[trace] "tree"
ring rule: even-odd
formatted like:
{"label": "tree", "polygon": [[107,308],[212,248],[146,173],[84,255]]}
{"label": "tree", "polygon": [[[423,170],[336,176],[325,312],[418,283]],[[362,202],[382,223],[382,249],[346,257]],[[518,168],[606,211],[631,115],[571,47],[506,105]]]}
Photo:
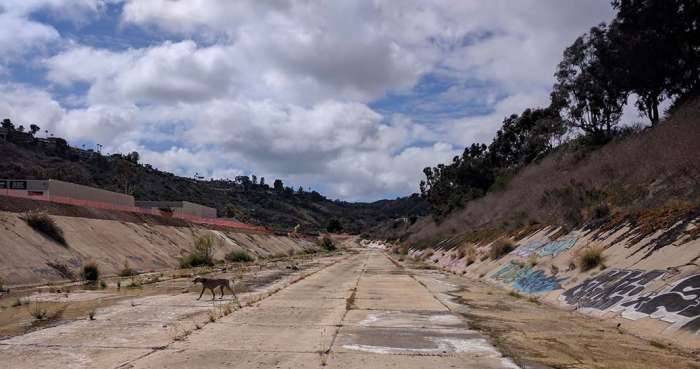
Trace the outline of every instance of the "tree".
{"label": "tree", "polygon": [[302,186],[299,186],[297,190],[297,194],[301,195],[302,194],[304,193],[304,190]]}
{"label": "tree", "polygon": [[520,115],[514,114],[504,119],[502,127],[497,133],[493,141],[488,147],[491,163],[494,167],[501,169],[511,169],[526,165],[549,152],[554,147],[555,141],[565,133],[565,128],[556,109],[548,108],[544,109],[527,109]]}
{"label": "tree", "polygon": [[627,98],[627,94],[620,85],[619,80],[613,77],[618,73],[618,69],[611,54],[613,50],[607,34],[607,28],[604,23],[596,27],[591,28],[590,32],[580,37],[564,51],[564,57],[555,75],[557,80],[552,95],[552,106],[559,109],[570,126],[581,130],[596,142],[605,142],[611,135],[614,128],[619,122]]}
{"label": "tree", "polygon": [[30,127],[30,132],[33,137],[37,132],[39,132],[41,128],[35,124],[31,124]]}
{"label": "tree", "polygon": [[266,186],[265,179],[266,178],[262,177],[261,176],[260,181],[259,183],[261,187],[265,187]]}
{"label": "tree", "polygon": [[257,182],[257,178],[255,174],[251,175],[251,182],[253,186],[254,184],[254,186],[258,184]]}
{"label": "tree", "polygon": [[666,98],[677,98],[697,92],[700,85],[700,2],[696,0],[613,0],[612,5],[618,11],[609,31],[609,36],[612,40],[620,69],[617,74],[609,76],[623,80],[623,89],[637,95],[636,105],[639,111],[650,120],[653,126],[659,122],[659,105]]}
{"label": "tree", "polygon": [[11,131],[15,129],[14,125],[9,118],[4,118],[1,124],[3,126],[1,127]]}
{"label": "tree", "polygon": [[326,228],[327,232],[332,233],[338,233],[342,231],[343,227],[341,223],[338,219],[331,219],[328,223]]}
{"label": "tree", "polygon": [[138,164],[140,157],[139,153],[135,151],[133,151],[125,156],[125,159],[130,162],[136,164]]}
{"label": "tree", "polygon": [[25,127],[23,125],[19,125],[21,126],[17,127],[17,131],[23,133],[25,131]]}
{"label": "tree", "polygon": [[284,191],[284,186],[283,181],[279,179],[275,179],[273,186],[273,187],[275,191],[280,193]]}

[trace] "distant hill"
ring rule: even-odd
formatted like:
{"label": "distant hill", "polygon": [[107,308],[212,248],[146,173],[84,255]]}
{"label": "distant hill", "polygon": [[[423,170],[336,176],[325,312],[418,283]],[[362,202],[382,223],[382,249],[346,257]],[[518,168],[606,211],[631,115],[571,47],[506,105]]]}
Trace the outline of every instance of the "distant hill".
{"label": "distant hill", "polygon": [[217,208],[219,216],[236,218],[241,221],[262,225],[279,230],[287,230],[300,223],[302,232],[316,232],[325,229],[332,220],[338,220],[344,232],[360,233],[379,223],[398,219],[411,220],[428,213],[428,204],[417,195],[391,200],[383,200],[370,203],[353,203],[328,199],[315,191],[310,192],[294,190],[280,183],[261,184],[251,177],[241,176],[232,181],[224,180],[194,180],[158,170],[148,165],[138,164],[138,157],[133,154],[105,156],[93,151],[70,147],[63,139],[35,139],[28,133],[13,131],[10,127],[7,141],[0,141],[0,178],[57,179],[119,192],[132,194],[137,200],[185,200]]}

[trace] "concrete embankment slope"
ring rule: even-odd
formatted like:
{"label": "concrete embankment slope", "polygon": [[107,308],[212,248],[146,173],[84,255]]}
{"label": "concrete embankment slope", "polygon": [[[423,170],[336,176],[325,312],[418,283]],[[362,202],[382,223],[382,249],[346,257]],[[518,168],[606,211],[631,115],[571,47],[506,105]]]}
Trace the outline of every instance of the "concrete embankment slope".
{"label": "concrete embankment slope", "polygon": [[236,232],[227,230],[214,230],[192,225],[170,225],[151,222],[129,222],[118,220],[51,215],[58,226],[63,230],[68,246],[62,246],[30,228],[22,218],[22,213],[0,211],[0,275],[5,285],[14,286],[49,282],[62,279],[59,273],[53,265],[64,265],[76,272],[85,261],[94,261],[99,265],[101,272],[107,275],[118,273],[124,266],[125,262],[138,271],[155,271],[178,267],[178,257],[192,250],[194,240],[207,233],[213,233],[218,242],[214,254],[215,259],[223,259],[226,254],[234,250],[244,250],[254,257],[263,257],[300,252],[317,246],[310,240],[265,234]]}
{"label": "concrete embankment slope", "polygon": [[[700,348],[700,241],[696,236],[699,221],[695,219],[682,225],[682,229],[669,232],[676,226],[641,237],[639,231],[630,225],[609,230],[581,229],[567,233],[551,228],[544,228],[519,238],[502,238],[493,242],[472,243],[461,240],[447,240],[431,249],[411,250],[410,255],[440,268],[468,278],[483,280],[559,307],[616,322],[623,328],[641,336],[670,341],[687,347]],[[491,249],[504,242],[511,245],[514,250],[494,260]],[[582,266],[584,255],[589,254],[602,254],[602,261],[588,269]]]}

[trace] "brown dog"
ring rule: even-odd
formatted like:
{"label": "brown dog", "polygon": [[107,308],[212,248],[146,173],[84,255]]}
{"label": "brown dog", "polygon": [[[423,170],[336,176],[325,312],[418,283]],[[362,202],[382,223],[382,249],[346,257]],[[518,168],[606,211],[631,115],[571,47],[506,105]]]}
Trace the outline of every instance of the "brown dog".
{"label": "brown dog", "polygon": [[223,299],[224,293],[224,287],[228,289],[233,295],[237,302],[240,308],[240,303],[234,291],[231,287],[231,282],[227,279],[214,279],[208,278],[198,277],[193,280],[193,283],[202,283],[203,288],[197,300],[200,300],[203,294],[206,289],[210,289],[212,293],[212,300],[216,299],[215,298],[215,289],[220,287],[221,295],[220,299]]}

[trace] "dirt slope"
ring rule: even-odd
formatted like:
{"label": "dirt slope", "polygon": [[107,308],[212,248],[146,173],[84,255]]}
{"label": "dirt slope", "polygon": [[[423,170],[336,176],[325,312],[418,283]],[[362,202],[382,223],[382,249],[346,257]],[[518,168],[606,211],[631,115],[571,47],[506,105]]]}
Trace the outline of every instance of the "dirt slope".
{"label": "dirt slope", "polygon": [[50,215],[64,232],[69,247],[64,247],[48,239],[28,226],[19,213],[0,211],[0,276],[8,286],[41,283],[59,280],[60,274],[49,263],[66,265],[75,272],[84,262],[91,260],[98,264],[103,274],[116,274],[128,262],[132,268],[141,271],[163,270],[178,267],[178,256],[190,251],[195,239],[206,233],[214,233],[219,243],[214,255],[216,259],[222,259],[226,253],[238,249],[246,250],[255,257],[289,253],[292,249],[299,253],[306,249],[317,248],[311,240],[264,234],[251,234],[220,230],[212,230],[191,225],[169,225],[106,219],[96,219],[56,215]]}

